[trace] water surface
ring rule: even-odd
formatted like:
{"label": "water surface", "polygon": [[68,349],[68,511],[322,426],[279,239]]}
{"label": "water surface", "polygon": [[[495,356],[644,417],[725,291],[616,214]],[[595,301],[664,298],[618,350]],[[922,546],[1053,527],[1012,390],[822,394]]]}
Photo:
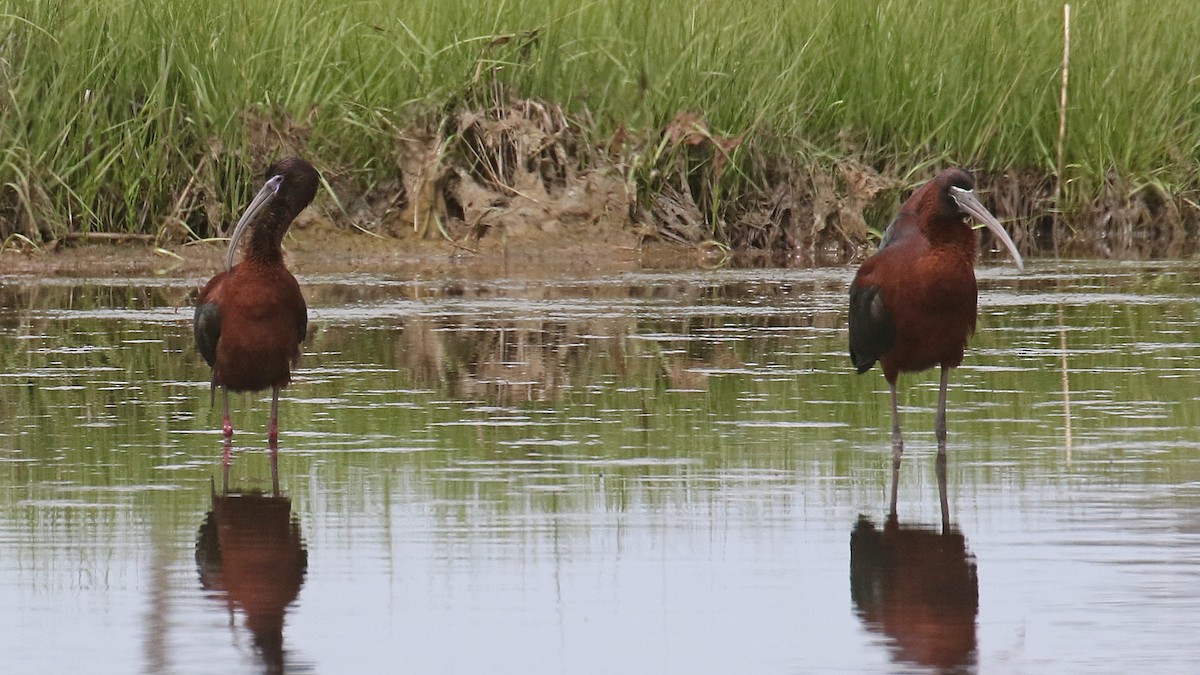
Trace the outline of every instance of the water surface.
{"label": "water surface", "polygon": [[937,374],[902,378],[906,455],[900,479],[899,522],[887,523],[890,450],[886,385],[878,371],[855,377],[846,356],[845,304],[851,269],[647,272],[596,278],[475,279],[456,275],[337,275],[304,278],[312,327],[301,369],[282,403],[278,496],[272,492],[266,438],[268,396],[236,395],[229,495],[222,494],[220,411],[209,402],[208,373],[190,338],[190,307],[175,307],[201,279],[0,277],[0,639],[7,672],[322,672],[925,672],[941,668],[988,672],[1195,672],[1200,666],[1195,624],[1200,609],[1200,265],[1035,263],[1027,272],[982,268],[980,330],[951,381],[947,489],[951,525],[942,528],[932,430]]}

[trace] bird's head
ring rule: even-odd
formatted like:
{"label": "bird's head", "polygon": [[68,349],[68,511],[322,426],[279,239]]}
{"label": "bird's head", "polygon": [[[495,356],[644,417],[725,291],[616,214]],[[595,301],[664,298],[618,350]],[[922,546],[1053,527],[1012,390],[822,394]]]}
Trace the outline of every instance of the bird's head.
{"label": "bird's head", "polygon": [[231,236],[226,258],[226,271],[231,269],[241,238],[250,225],[258,223],[273,230],[272,238],[277,244],[294,218],[314,200],[321,177],[316,169],[305,160],[295,157],[289,157],[275,161],[267,170],[265,182],[237,223]]}
{"label": "bird's head", "polygon": [[980,202],[974,191],[975,182],[973,176],[965,169],[953,168],[945,171],[937,177],[939,188],[938,195],[943,209],[958,214],[962,219],[973,218],[984,225],[1006,247],[1020,271],[1024,268],[1023,260],[1015,244],[997,219]]}

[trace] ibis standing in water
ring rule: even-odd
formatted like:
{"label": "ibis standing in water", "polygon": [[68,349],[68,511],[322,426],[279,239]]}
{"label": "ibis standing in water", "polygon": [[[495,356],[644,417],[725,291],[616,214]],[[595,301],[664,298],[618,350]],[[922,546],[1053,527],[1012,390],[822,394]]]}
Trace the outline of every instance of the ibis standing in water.
{"label": "ibis standing in water", "polygon": [[[223,432],[228,440],[233,432],[229,411],[229,392],[272,390],[271,414],[268,435],[273,449],[278,438],[278,402],[280,389],[288,385],[307,330],[307,309],[299,284],[284,264],[281,242],[293,219],[315,199],[320,174],[307,162],[295,157],[278,160],[268,168],[266,181],[236,225],[231,237],[223,271],[212,278],[200,292],[194,314],[194,331],[198,349],[212,370],[211,389],[223,388]],[[248,232],[249,236],[243,261],[233,264],[240,242]]]}
{"label": "ibis standing in water", "polygon": [[903,450],[897,398],[897,378],[901,372],[918,372],[940,365],[941,374],[936,426],[939,467],[944,471],[946,444],[946,407],[949,370],[961,364],[967,342],[976,327],[978,294],[974,266],[980,240],[967,219],[978,219],[1008,250],[1020,270],[1024,262],[1008,234],[974,194],[974,179],[965,169],[953,168],[944,171],[910,195],[883,235],[879,250],[860,266],[850,288],[849,327],[850,356],[860,375],[879,362],[891,393],[893,464],[892,512],[895,512],[898,471]]}

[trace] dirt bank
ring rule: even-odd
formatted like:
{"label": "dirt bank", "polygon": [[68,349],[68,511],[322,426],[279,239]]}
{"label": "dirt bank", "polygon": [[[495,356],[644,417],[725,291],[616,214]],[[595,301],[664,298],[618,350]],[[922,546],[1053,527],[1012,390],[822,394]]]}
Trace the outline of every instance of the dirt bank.
{"label": "dirt bank", "polygon": [[[500,238],[480,241],[472,248],[448,241],[378,236],[336,227],[321,218],[302,214],[284,242],[289,267],[299,275],[359,272],[435,276],[454,273],[479,277],[518,276],[522,277],[589,276],[641,269],[691,268],[721,263],[724,258],[718,251],[668,242],[642,242],[629,231],[575,231],[568,227],[551,235],[526,235],[511,241]],[[11,247],[0,253],[0,274],[93,277],[166,275],[204,278],[219,271],[227,248],[224,241],[197,242],[160,248],[138,240],[120,243],[79,241],[41,249]]]}

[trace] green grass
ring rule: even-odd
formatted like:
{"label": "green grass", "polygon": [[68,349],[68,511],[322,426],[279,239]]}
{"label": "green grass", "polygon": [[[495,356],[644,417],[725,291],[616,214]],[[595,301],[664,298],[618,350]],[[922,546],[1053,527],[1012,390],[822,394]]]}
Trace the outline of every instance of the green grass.
{"label": "green grass", "polygon": [[[697,112],[720,135],[748,134],[734,164],[755,156],[784,157],[801,164],[852,157],[916,180],[928,177],[931,165],[952,162],[1054,175],[1062,37],[1062,3],[1048,0],[1011,0],[1000,3],[817,0],[646,2],[639,0],[481,0],[320,2],[310,0],[177,2],[12,0],[0,12],[0,234],[48,238],[64,231],[156,232],[174,215],[201,237],[248,199],[253,176],[275,153],[302,152],[362,191],[394,176],[404,130],[448,107],[479,104],[489,83],[499,80],[517,95],[561,103],[597,144],[623,126],[653,150],[653,134],[681,111]],[[1188,0],[1080,0],[1073,3],[1071,83],[1066,145],[1067,208],[1093,201],[1113,179],[1131,188],[1153,182],[1172,195],[1187,197],[1200,185],[1195,166],[1200,147],[1200,54],[1191,28],[1200,24],[1200,6]],[[723,179],[731,196],[755,188],[734,170]]]}

